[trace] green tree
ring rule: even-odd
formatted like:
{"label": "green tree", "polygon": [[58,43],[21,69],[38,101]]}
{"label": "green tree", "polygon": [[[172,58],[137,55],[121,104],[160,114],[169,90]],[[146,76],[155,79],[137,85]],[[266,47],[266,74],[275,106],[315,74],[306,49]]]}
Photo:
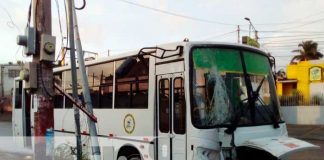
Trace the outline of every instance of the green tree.
{"label": "green tree", "polygon": [[323,54],[318,51],[318,43],[311,40],[307,41],[303,41],[303,42],[298,44],[298,47],[302,47],[299,49],[294,50],[291,52],[297,52],[301,54],[295,56],[292,58],[290,63],[295,63],[296,61],[300,61],[315,60],[319,59],[323,57]]}

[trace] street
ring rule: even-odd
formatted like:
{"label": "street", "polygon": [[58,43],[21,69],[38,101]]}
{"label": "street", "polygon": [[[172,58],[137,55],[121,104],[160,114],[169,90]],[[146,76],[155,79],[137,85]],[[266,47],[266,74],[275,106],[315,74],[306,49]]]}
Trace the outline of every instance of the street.
{"label": "street", "polygon": [[14,140],[12,136],[11,115],[10,114],[1,114],[0,117],[0,160],[30,160],[33,158],[32,155],[33,153],[31,149],[21,148],[16,146],[14,142]]}
{"label": "street", "polygon": [[324,160],[324,125],[288,125],[288,132],[289,136],[304,140],[308,142],[312,143],[321,147],[320,149],[310,150],[308,150],[296,153],[290,156],[290,160]]}
{"label": "street", "polygon": [[[295,153],[289,157],[289,160],[324,160],[324,125],[311,126],[309,125],[288,125],[288,130],[289,136],[304,140],[311,143],[322,147],[320,149],[310,150]],[[0,160],[28,160],[33,158],[32,155],[33,152],[30,149],[20,148],[15,145],[13,141],[13,137],[11,135],[11,119],[9,115],[0,116],[0,154]]]}

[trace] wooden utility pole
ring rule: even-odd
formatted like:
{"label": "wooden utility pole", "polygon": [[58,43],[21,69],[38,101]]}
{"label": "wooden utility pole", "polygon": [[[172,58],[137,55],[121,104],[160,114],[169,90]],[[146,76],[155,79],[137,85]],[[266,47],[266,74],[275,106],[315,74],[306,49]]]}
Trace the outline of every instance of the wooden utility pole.
{"label": "wooden utility pole", "polygon": [[40,60],[40,54],[44,48],[41,47],[42,35],[44,34],[51,35],[52,31],[51,24],[52,26],[51,17],[51,0],[33,0],[33,12],[34,26],[36,30],[36,49],[32,59],[33,63],[37,64],[37,87],[33,92],[35,96],[37,111],[35,114],[34,120],[35,152],[34,156],[36,160],[53,160],[53,140],[54,116],[53,111],[54,105],[52,97],[54,95],[53,82],[53,66],[52,61],[48,61]]}

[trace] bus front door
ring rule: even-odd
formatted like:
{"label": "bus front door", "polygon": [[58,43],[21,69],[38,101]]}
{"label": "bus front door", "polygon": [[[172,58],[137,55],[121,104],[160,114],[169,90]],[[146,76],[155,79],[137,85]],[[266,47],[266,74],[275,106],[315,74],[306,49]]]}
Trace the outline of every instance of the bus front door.
{"label": "bus front door", "polygon": [[157,139],[158,153],[158,160],[168,160],[175,159],[173,160],[182,159],[186,159],[186,111],[184,89],[184,79],[182,73],[173,74],[161,75],[157,77],[157,106],[158,117],[157,122],[158,123],[157,127],[158,141]]}

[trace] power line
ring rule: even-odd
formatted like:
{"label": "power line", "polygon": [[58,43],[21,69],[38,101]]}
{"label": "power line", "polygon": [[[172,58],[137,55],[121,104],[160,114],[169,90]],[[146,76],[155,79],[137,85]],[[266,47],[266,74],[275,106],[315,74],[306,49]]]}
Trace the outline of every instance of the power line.
{"label": "power line", "polygon": [[[295,44],[297,45],[305,41],[309,41],[307,40],[303,39],[305,40],[297,40],[283,41],[276,41],[262,42],[261,44],[265,45],[266,44]],[[315,41],[316,40],[311,40],[319,44],[323,43],[323,39],[318,39]]]}
{"label": "power line", "polygon": [[[61,20],[61,16],[59,4],[58,0],[55,0],[56,4],[57,11],[59,24],[59,28],[61,37],[61,49],[63,48],[64,44],[64,39],[65,37],[63,36],[62,25]],[[54,61],[58,61],[58,60],[60,56],[60,52],[57,56],[56,60]],[[65,51],[64,55],[64,57],[66,53]]]}
{"label": "power line", "polygon": [[[307,33],[320,34],[324,34],[324,32],[318,31],[287,31],[273,30],[263,30],[265,31],[261,30],[258,30],[258,32],[269,33]],[[240,30],[244,32],[250,32],[247,30]]]}
{"label": "power line", "polygon": [[296,35],[289,35],[277,36],[273,36],[259,37],[259,39],[267,39],[270,38],[268,39],[272,38],[271,39],[275,38],[279,38],[292,37],[309,37],[321,35],[324,35],[324,33],[320,34],[310,34]]}
{"label": "power line", "polygon": [[218,37],[222,37],[230,34],[235,33],[238,31],[236,30],[233,31],[225,33],[218,35],[208,37],[210,38],[206,38],[203,40],[210,40]]}
{"label": "power line", "polygon": [[298,44],[294,45],[264,45],[268,47],[274,47],[272,48],[279,47],[298,47]]}
{"label": "power line", "polygon": [[[305,40],[292,40],[288,41],[273,41],[261,43],[264,45],[269,44],[298,44],[304,41],[307,41]],[[323,43],[324,41],[318,40],[313,42],[319,43]]]}
{"label": "power line", "polygon": [[58,15],[59,24],[59,28],[61,36],[62,40],[61,38],[61,43],[63,44],[64,37],[62,31],[61,16],[59,6],[58,0],[55,0],[56,4],[57,11]]}
{"label": "power line", "polygon": [[16,28],[18,32],[21,32],[20,28],[19,28],[13,20],[12,16],[11,15],[8,10],[4,7],[1,6],[1,7],[7,15],[9,17],[10,21],[7,22],[7,26],[11,28]]}
{"label": "power line", "polygon": [[157,12],[170,15],[183,18],[192,20],[202,22],[215,24],[224,25],[237,26],[237,24],[223,23],[225,22],[214,21],[200,18],[194,17],[189,16],[180,14],[173,12],[168,11],[155,8],[144,5],[138,3],[132,2],[125,0],[119,0],[119,1],[129,4],[137,6],[143,8],[151,10]]}
{"label": "power line", "polygon": [[297,20],[286,22],[279,22],[269,23],[257,24],[257,23],[254,25],[285,25],[292,24],[303,23],[301,22],[297,22],[303,19],[309,18],[310,17],[319,15],[323,13],[324,13],[324,10],[319,12],[300,18],[297,19]]}
{"label": "power line", "polygon": [[284,31],[285,30],[297,28],[312,24],[320,22],[324,20],[324,18],[322,18],[309,22],[299,25],[291,27],[280,29],[277,31]]}

